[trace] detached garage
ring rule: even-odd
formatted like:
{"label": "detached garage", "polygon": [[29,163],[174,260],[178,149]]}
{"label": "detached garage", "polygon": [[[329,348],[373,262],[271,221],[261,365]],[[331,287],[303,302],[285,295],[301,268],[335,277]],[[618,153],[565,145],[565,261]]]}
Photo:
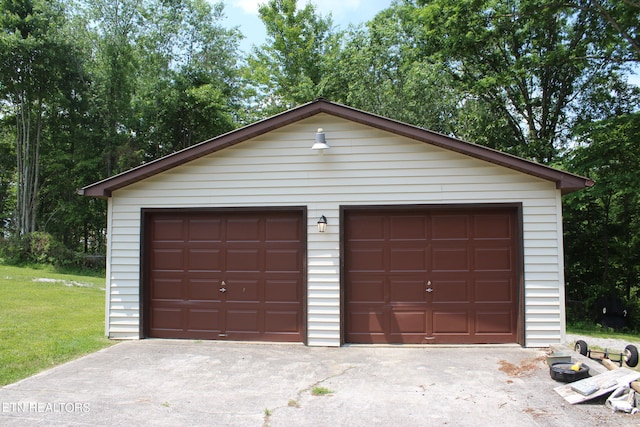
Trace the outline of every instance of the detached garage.
{"label": "detached garage", "polygon": [[166,338],[291,342],[335,347],[347,343],[434,344],[518,343],[525,346],[545,346],[562,341],[565,335],[561,195],[593,185],[588,179],[321,99],[202,143],[79,190],[83,195],[108,199],[107,295],[106,334],[115,339]]}

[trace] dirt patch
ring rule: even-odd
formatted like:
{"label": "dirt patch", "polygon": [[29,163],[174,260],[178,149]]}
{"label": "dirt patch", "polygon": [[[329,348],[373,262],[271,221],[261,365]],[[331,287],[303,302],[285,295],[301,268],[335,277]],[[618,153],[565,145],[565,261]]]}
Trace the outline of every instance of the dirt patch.
{"label": "dirt patch", "polygon": [[63,286],[72,287],[92,287],[92,285],[90,284],[73,281],[68,281],[60,279],[44,278],[35,278],[34,277],[33,282],[50,283],[59,283],[65,285]]}
{"label": "dirt patch", "polygon": [[518,366],[510,362],[503,360],[501,360],[498,362],[500,366],[499,370],[505,373],[510,377],[525,377],[531,375],[541,364],[545,360],[545,356],[540,356],[535,358],[522,360]]}
{"label": "dirt patch", "polygon": [[522,411],[528,414],[532,417],[532,418],[537,419],[548,416],[549,415],[547,411],[543,409],[537,408],[530,408],[530,407],[525,409]]}

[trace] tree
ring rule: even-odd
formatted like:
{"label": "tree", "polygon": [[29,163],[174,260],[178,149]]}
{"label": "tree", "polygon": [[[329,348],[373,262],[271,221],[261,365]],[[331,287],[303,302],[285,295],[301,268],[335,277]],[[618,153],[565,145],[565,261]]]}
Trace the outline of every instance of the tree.
{"label": "tree", "polygon": [[257,83],[258,107],[265,110],[265,114],[272,114],[312,100],[323,95],[322,83],[328,71],[327,61],[339,47],[339,36],[332,32],[332,18],[318,15],[314,6],[308,3],[303,9],[297,9],[297,0],[271,0],[259,8],[260,17],[266,27],[268,42],[258,49],[254,49],[248,60],[247,74],[250,81]]}
{"label": "tree", "polygon": [[61,36],[60,28],[64,26],[65,17],[60,4],[56,1],[34,0],[3,0],[1,4],[0,23],[0,96],[9,105],[10,113],[15,119],[15,146],[17,165],[16,192],[16,229],[20,235],[36,231],[36,216],[40,186],[40,167],[41,143],[43,136],[43,121],[53,105],[67,74],[67,70],[72,67],[73,61],[71,57],[73,50]]}
{"label": "tree", "polygon": [[40,229],[52,234],[70,249],[91,253],[102,251],[105,237],[106,204],[101,200],[77,197],[76,189],[106,177],[232,129],[235,125],[232,113],[237,102],[235,88],[239,79],[235,56],[239,37],[236,30],[225,30],[219,23],[222,18],[222,4],[212,6],[201,0],[158,1],[116,0],[84,0],[81,7],[69,12],[74,22],[66,38],[75,42],[82,54],[77,60],[80,75],[76,77],[75,96],[62,99],[57,114],[48,116],[46,123],[50,129],[44,154]]}
{"label": "tree", "polygon": [[148,21],[144,32],[137,42],[146,54],[141,56],[139,90],[134,100],[135,109],[140,116],[135,128],[138,139],[145,139],[143,146],[146,161],[189,146],[201,141],[232,130],[241,116],[236,112],[241,111],[239,56],[238,48],[241,35],[237,30],[224,28],[221,23],[224,16],[222,2],[212,6],[204,0],[185,0],[178,2],[158,4],[148,16]]}
{"label": "tree", "polygon": [[11,118],[7,119],[5,114],[0,112],[0,115],[6,119],[0,120],[0,227],[4,228],[8,225],[10,220],[14,215],[14,208],[15,204],[14,197],[14,193],[15,189],[14,182],[16,167],[14,142],[15,142],[14,132],[15,126],[14,122]]}
{"label": "tree", "polygon": [[142,154],[133,148],[131,125],[136,118],[131,105],[137,85],[138,58],[142,56],[142,52],[136,49],[135,41],[144,18],[142,0],[85,0],[80,3],[79,11],[87,27],[82,37],[90,42],[87,53],[91,56],[87,64],[87,71],[90,82],[90,120],[93,126],[92,142],[95,150],[95,155],[99,154],[105,167],[104,175],[108,176],[138,164],[142,161]]}
{"label": "tree", "polygon": [[511,131],[507,141],[496,141],[490,145],[545,163],[554,161],[569,138],[575,100],[579,94],[590,90],[594,79],[614,72],[618,66],[606,61],[601,54],[607,48],[594,30],[594,23],[590,14],[558,3],[541,0],[518,0],[506,2],[499,0],[420,0],[411,19],[423,28],[418,42],[426,61],[444,64],[455,84],[467,94],[467,99],[481,104],[495,120],[506,123]]}
{"label": "tree", "polygon": [[602,28],[600,34],[608,38],[615,48],[611,50],[610,60],[622,62],[631,61],[636,62],[640,61],[640,37],[638,33],[640,22],[640,2],[633,0],[578,0],[576,1],[568,1],[566,5],[582,11],[586,11],[599,21]]}
{"label": "tree", "polygon": [[[597,182],[594,187],[564,197],[565,244],[566,264],[567,299],[582,301],[583,307],[605,295],[623,297],[639,308],[638,297],[640,278],[640,266],[637,261],[637,255],[640,251],[640,199],[637,189],[640,184],[640,148],[637,143],[640,136],[640,112],[624,114],[605,120],[588,124],[579,129],[580,140],[584,143],[573,150],[566,160],[567,167],[576,172],[590,177]],[[574,315],[587,317],[588,313],[582,312]]]}
{"label": "tree", "polygon": [[339,53],[333,56],[328,68],[332,71],[326,74],[324,86],[326,97],[374,113],[450,135],[458,134],[460,111],[463,105],[460,101],[465,94],[458,91],[446,70],[438,63],[425,62],[420,50],[416,48],[417,36],[422,28],[406,17],[414,11],[413,5],[396,4],[376,15],[365,27],[351,28],[344,36],[344,46]]}

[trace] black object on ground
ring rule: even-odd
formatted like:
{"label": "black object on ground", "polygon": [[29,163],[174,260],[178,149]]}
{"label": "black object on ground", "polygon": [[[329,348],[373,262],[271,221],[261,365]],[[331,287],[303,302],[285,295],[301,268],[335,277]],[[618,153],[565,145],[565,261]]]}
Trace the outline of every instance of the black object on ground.
{"label": "black object on ground", "polygon": [[557,381],[563,382],[567,383],[577,381],[589,377],[589,368],[580,364],[577,370],[570,369],[574,363],[554,363],[550,368],[550,372],[551,378]]}

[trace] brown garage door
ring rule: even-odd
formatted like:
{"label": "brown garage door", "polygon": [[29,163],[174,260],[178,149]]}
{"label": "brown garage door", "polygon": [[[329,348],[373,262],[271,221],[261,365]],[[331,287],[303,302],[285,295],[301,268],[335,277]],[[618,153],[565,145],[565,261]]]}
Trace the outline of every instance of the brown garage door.
{"label": "brown garage door", "polygon": [[225,211],[221,212],[162,213],[156,212],[147,214],[145,221],[146,237],[145,317],[146,336],[164,338],[285,341],[303,342],[303,256],[304,252],[302,212],[268,211],[264,212]]}
{"label": "brown garage door", "polygon": [[355,210],[345,212],[346,259],[345,264],[346,285],[345,296],[345,341],[353,343],[515,343],[517,339],[517,281],[516,214],[514,209],[434,210],[383,211]]}

